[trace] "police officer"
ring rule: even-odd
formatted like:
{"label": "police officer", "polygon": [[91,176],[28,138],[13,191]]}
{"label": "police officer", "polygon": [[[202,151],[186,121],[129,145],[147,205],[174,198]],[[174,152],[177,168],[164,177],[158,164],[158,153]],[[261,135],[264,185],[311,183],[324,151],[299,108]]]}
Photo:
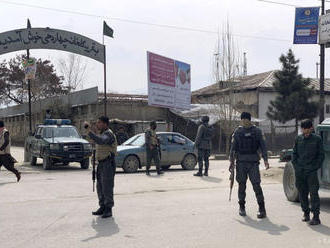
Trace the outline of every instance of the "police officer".
{"label": "police officer", "polygon": [[156,166],[157,174],[160,175],[164,173],[161,171],[160,162],[160,144],[156,134],[156,131],[157,125],[155,121],[150,122],[150,128],[145,132],[145,136],[146,150],[147,160],[146,175],[150,175],[150,169],[152,160],[154,160],[154,162]]}
{"label": "police officer", "polygon": [[241,115],[242,125],[237,128],[233,134],[230,155],[231,164],[229,170],[232,171],[235,167],[235,159],[236,161],[236,173],[237,171],[236,179],[239,185],[238,193],[239,203],[239,214],[242,216],[246,216],[245,206],[246,190],[246,184],[248,176],[252,184],[259,207],[257,218],[266,218],[266,213],[263,192],[260,184],[261,182],[259,168],[259,162],[260,158],[258,152],[260,148],[266,169],[269,169],[269,166],[265,142],[261,130],[251,123],[251,114],[247,112],[243,112]]}
{"label": "police officer", "polygon": [[211,148],[212,131],[208,124],[209,122],[209,117],[207,116],[203,116],[201,120],[202,122],[199,127],[197,133],[195,141],[195,146],[198,150],[198,157],[199,171],[193,175],[196,176],[202,177],[203,175],[203,160],[205,167],[204,176],[208,176],[209,163],[209,159]]}
{"label": "police officer", "polygon": [[96,124],[97,129],[100,131],[100,135],[95,134],[91,129],[89,124],[85,122],[85,127],[88,131],[88,135],[96,144],[96,160],[98,161],[97,172],[97,191],[99,202],[99,209],[91,214],[95,215],[102,215],[102,218],[107,218],[112,216],[112,209],[114,205],[113,193],[115,172],[116,168],[115,160],[115,156],[117,152],[117,142],[116,138],[114,134],[109,127],[109,119],[105,116],[101,116],[98,120]]}
{"label": "police officer", "polygon": [[[301,207],[304,213],[302,221],[307,222],[311,225],[319,225],[321,222],[319,218],[320,210],[320,199],[318,194],[319,186],[318,176],[317,171],[321,168],[324,158],[324,154],[321,137],[313,133],[313,124],[311,120],[305,120],[301,122],[302,135],[300,135],[296,138],[293,153],[292,160],[292,164],[294,165],[296,181],[296,185],[299,192],[299,198],[301,203]],[[309,193],[311,198],[311,210],[309,207],[309,202],[308,197]],[[310,221],[310,209],[313,213],[313,219]]]}
{"label": "police officer", "polygon": [[128,140],[128,137],[129,139],[127,132],[126,134],[125,130],[123,126],[121,126],[118,131],[116,135],[118,144],[119,145],[123,144],[124,142]]}
{"label": "police officer", "polygon": [[14,166],[14,162],[16,162],[16,160],[11,156],[10,152],[11,144],[11,140],[9,131],[5,128],[4,123],[1,119],[0,122],[0,169],[2,165],[9,171],[10,171],[16,175],[17,181],[18,182],[19,182],[21,178],[21,174]]}

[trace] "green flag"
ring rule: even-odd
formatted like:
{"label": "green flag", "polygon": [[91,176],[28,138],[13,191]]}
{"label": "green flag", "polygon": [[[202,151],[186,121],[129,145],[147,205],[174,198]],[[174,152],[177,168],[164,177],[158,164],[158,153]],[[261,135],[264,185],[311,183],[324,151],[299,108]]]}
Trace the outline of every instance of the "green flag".
{"label": "green flag", "polygon": [[104,20],[103,29],[103,35],[109,36],[109,37],[113,38],[113,29],[108,26]]}

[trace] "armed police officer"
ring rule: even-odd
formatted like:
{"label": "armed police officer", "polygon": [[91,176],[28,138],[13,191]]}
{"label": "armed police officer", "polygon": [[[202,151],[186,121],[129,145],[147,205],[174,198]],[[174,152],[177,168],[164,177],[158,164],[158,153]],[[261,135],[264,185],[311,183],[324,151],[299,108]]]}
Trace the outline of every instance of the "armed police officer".
{"label": "armed police officer", "polygon": [[157,174],[160,175],[164,173],[161,171],[160,160],[160,143],[158,138],[156,132],[157,125],[155,121],[150,122],[150,128],[145,132],[145,136],[146,150],[147,160],[146,175],[150,175],[150,169],[152,160],[153,160],[156,166]]}
{"label": "armed police officer", "polygon": [[235,131],[232,137],[232,141],[230,155],[230,171],[234,170],[235,166],[235,159],[236,161],[236,173],[237,171],[236,179],[239,185],[238,193],[239,203],[239,214],[242,216],[246,216],[245,206],[246,190],[246,184],[248,176],[252,184],[259,207],[257,218],[266,218],[266,212],[263,193],[261,186],[261,181],[259,169],[259,163],[260,157],[258,151],[259,149],[261,151],[264,161],[266,169],[269,169],[269,166],[265,142],[261,130],[251,123],[251,114],[247,112],[243,112],[241,115],[242,126],[239,126]]}
{"label": "armed police officer", "polygon": [[[301,208],[304,213],[302,221],[307,222],[311,225],[317,225],[321,223],[319,218],[320,210],[320,199],[318,194],[319,186],[318,176],[317,171],[321,168],[324,158],[324,154],[322,142],[321,137],[313,133],[313,124],[311,120],[305,120],[301,122],[302,135],[297,136],[295,141],[295,145],[293,150],[292,163],[295,169],[296,185],[299,192],[299,197],[301,204]],[[310,210],[308,197],[309,193],[311,200],[311,208]],[[310,211],[314,212],[313,213],[313,219],[310,221]]]}
{"label": "armed police officer", "polygon": [[95,134],[88,123],[85,123],[85,127],[88,131],[88,135],[96,144],[96,160],[98,161],[97,172],[97,191],[99,202],[99,209],[91,214],[96,215],[100,215],[104,218],[112,217],[112,209],[114,205],[113,193],[115,172],[116,169],[115,158],[117,151],[117,142],[116,137],[109,127],[109,120],[107,116],[102,116],[97,120],[96,127],[100,131],[100,135]]}
{"label": "armed police officer", "polygon": [[17,181],[18,183],[21,178],[21,173],[14,167],[14,163],[17,162],[11,155],[10,151],[11,145],[11,140],[9,131],[5,128],[4,123],[1,119],[0,122],[0,169],[2,165],[9,171],[10,171],[16,175]]}
{"label": "armed police officer", "polygon": [[201,123],[198,129],[195,141],[195,146],[198,150],[198,159],[199,171],[193,175],[196,176],[202,177],[203,175],[203,160],[205,167],[204,176],[208,176],[209,162],[210,153],[211,149],[211,141],[213,133],[213,130],[209,127],[208,122],[209,124],[209,117],[207,116],[203,116],[201,120],[202,120],[202,125]]}

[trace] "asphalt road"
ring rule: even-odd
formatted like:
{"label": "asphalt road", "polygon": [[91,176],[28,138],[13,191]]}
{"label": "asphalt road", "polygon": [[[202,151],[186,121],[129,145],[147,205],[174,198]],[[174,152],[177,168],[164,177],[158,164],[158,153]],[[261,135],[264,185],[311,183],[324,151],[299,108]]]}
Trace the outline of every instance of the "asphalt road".
{"label": "asphalt road", "polygon": [[[270,160],[272,169],[266,172],[262,171],[268,218],[260,221],[256,218],[257,206],[251,185],[248,185],[247,204],[247,217],[240,217],[237,213],[237,185],[235,185],[232,202],[228,202],[229,186],[227,167],[227,161],[211,161],[209,177],[197,178],[192,176],[193,172],[180,170],[180,166],[174,166],[162,176],[156,176],[155,172],[148,178],[143,172],[132,174],[124,174],[119,168],[115,181],[115,199],[114,218],[102,219],[91,215],[91,211],[97,209],[97,196],[92,191],[91,170],[81,170],[78,165],[73,165],[43,172],[40,159],[38,167],[23,165],[18,166],[23,173],[21,182],[16,183],[14,176],[2,168],[0,174],[0,248],[6,248],[91,247],[188,247],[250,247],[288,247],[330,247],[330,192],[321,191],[321,214],[322,226],[311,227],[300,221],[302,215],[299,204],[287,202],[280,183],[281,165],[275,160]],[[23,159],[22,148],[13,148],[13,154],[19,161]]]}

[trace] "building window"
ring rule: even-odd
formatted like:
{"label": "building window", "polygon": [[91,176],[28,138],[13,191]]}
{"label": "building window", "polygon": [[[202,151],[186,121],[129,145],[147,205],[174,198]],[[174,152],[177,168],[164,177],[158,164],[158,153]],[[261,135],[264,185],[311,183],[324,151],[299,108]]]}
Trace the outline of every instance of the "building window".
{"label": "building window", "polygon": [[330,114],[330,105],[328,104],[326,104],[326,113],[329,114]]}

